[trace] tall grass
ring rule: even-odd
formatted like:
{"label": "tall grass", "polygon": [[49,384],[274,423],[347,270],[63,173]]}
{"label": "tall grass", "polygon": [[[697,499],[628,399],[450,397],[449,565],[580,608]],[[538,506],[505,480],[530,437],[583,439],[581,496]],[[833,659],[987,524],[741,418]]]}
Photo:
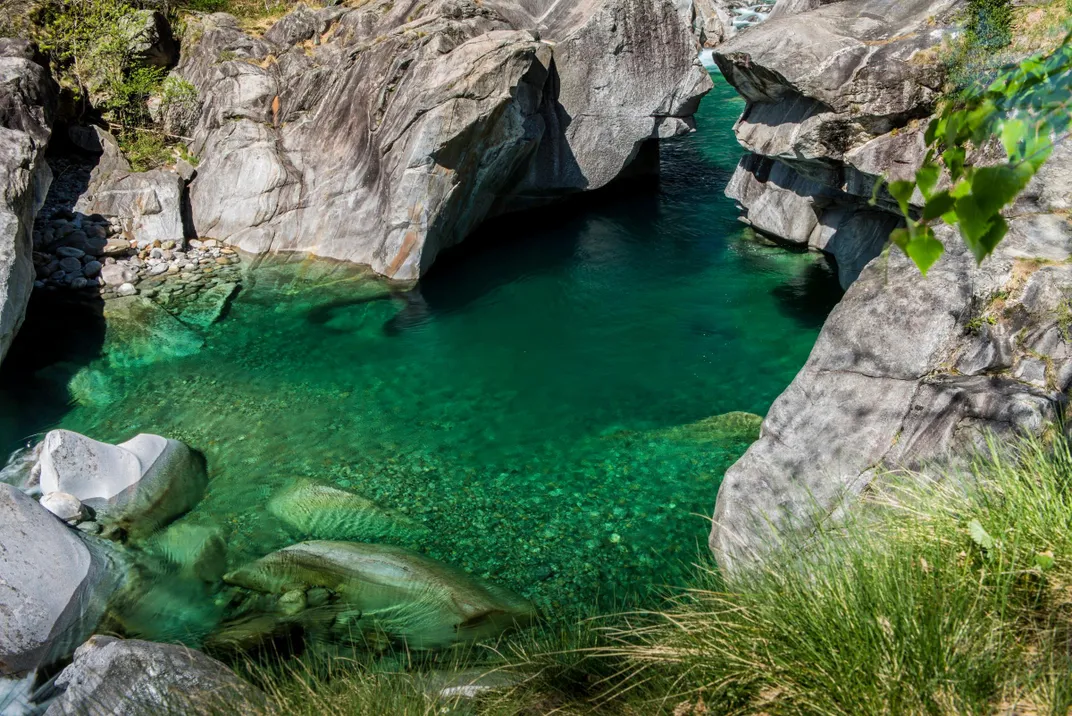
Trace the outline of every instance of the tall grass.
{"label": "tall grass", "polygon": [[[327,672],[291,667],[256,676],[272,697],[271,713],[331,715],[348,713],[611,714],[920,714],[1009,713],[1068,714],[1072,708],[1072,449],[1060,437],[1052,444],[1030,439],[1004,447],[992,442],[987,452],[955,471],[888,475],[883,488],[871,491],[851,521],[768,557],[766,561],[727,580],[710,568],[699,568],[694,589],[672,597],[665,611],[614,616],[565,627],[547,626],[421,665],[412,659],[389,667],[341,662]],[[474,683],[490,672],[494,688],[473,699],[439,695],[442,683]]]}
{"label": "tall grass", "polygon": [[622,653],[640,662],[672,667],[680,676],[680,697],[703,701],[717,713],[980,713],[1015,707],[1041,713],[1067,713],[1072,706],[1072,459],[1067,441],[1050,446],[1033,439],[1004,450],[991,442],[989,453],[934,482],[920,474],[891,476],[891,486],[871,495],[852,522],[727,582],[714,572],[704,572],[696,589],[677,598],[672,608],[644,627],[616,631]]}

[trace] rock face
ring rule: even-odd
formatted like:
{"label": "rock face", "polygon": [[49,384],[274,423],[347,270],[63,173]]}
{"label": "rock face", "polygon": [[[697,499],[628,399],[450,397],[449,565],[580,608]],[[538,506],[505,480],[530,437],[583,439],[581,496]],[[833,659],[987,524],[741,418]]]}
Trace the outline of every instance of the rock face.
{"label": "rock face", "polygon": [[487,217],[543,204],[567,194],[595,189],[628,172],[651,168],[651,141],[690,130],[690,117],[711,82],[697,60],[697,41],[675,0],[581,0],[572,4],[542,0],[404,0],[379,0],[354,8],[298,9],[258,39],[242,33],[233,17],[215,13],[190,22],[177,73],[197,87],[202,107],[191,148],[202,160],[191,188],[192,219],[197,234],[224,240],[250,252],[294,251],[359,262],[395,279],[414,279],[429,267],[439,250],[461,241]]}
{"label": "rock face", "polygon": [[107,601],[118,585],[120,572],[110,552],[95,543],[87,543],[39,504],[12,486],[0,482],[0,675],[16,674],[50,663],[68,654],[92,632],[104,612]]}
{"label": "rock face", "polygon": [[949,32],[946,26],[961,4],[960,0],[914,0],[892,3],[882,0],[848,0],[832,3],[781,1],[768,21],[719,48],[714,55],[720,70],[749,103],[735,128],[740,143],[752,153],[743,157],[726,191],[745,209],[745,220],[758,229],[786,241],[823,251],[837,259],[841,284],[847,288],[870,259],[877,255],[899,220],[893,200],[883,191],[875,208],[868,205],[878,176],[902,179],[916,171],[924,153],[923,131],[940,93],[944,77],[935,48]]}
{"label": "rock face", "polygon": [[191,509],[200,499],[207,481],[203,465],[198,456],[181,442],[143,433],[119,445],[108,445],[67,430],[54,430],[46,435],[40,461],[41,490],[46,493],[63,492],[94,508],[101,524],[135,538],[148,535],[164,524]]}
{"label": "rock face", "polygon": [[1056,416],[1072,383],[1072,338],[1068,330],[1072,304],[1072,228],[1063,212],[1072,200],[1072,147],[1067,142],[1058,149],[1007,215],[1011,232],[994,254],[979,266],[951,227],[937,229],[947,251],[925,278],[899,250],[866,266],[828,319],[805,366],[768,412],[759,439],[727,473],[718,496],[710,544],[724,570],[732,570],[762,555],[787,534],[806,531],[846,507],[877,478],[878,468],[910,467],[982,446],[984,434],[1040,433]]}
{"label": "rock face", "polygon": [[[300,624],[307,634],[320,634],[336,640],[382,636],[403,640],[411,648],[428,649],[495,636],[516,623],[526,624],[534,615],[534,607],[526,600],[504,588],[482,582],[457,569],[399,547],[345,542],[319,541],[298,544],[271,554],[224,577],[228,583],[272,597],[274,615],[255,623],[270,636],[273,630],[290,623]],[[223,640],[243,637],[223,635]]]}
{"label": "rock face", "polygon": [[61,716],[107,714],[117,716],[139,716],[155,713],[253,713],[264,709],[266,698],[262,692],[240,679],[223,664],[199,652],[182,646],[161,644],[137,640],[124,640],[103,636],[93,636],[75,652],[74,662],[57,676],[54,687],[64,690],[45,712],[46,716]]}
{"label": "rock face", "polygon": [[0,361],[4,357],[21,325],[32,288],[35,272],[32,257],[32,233],[34,217],[43,203],[52,176],[43,156],[50,136],[56,92],[47,67],[37,64],[33,47],[21,41],[0,39]]}
{"label": "rock face", "polygon": [[147,172],[134,172],[112,135],[96,127],[80,127],[70,129],[75,141],[89,151],[99,152],[101,156],[91,174],[88,186],[75,205],[75,211],[88,216],[102,216],[119,229],[123,240],[145,246],[158,242],[174,242],[181,248],[186,234],[182,213],[185,202],[186,182],[178,173],[167,169],[158,169]]}

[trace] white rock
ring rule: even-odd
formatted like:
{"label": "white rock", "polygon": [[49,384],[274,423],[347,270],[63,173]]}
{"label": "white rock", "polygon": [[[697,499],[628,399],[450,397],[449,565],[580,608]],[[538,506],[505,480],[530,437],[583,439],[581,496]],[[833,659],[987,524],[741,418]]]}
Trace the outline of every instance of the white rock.
{"label": "white rock", "polygon": [[84,507],[79,499],[65,492],[50,492],[41,497],[40,504],[47,510],[64,522],[73,523],[80,521],[85,515]]}
{"label": "white rock", "polygon": [[53,430],[46,435],[40,461],[42,491],[46,493],[60,491],[70,494],[97,510],[99,521],[113,524],[129,534],[148,534],[158,526],[189,510],[200,498],[206,479],[202,463],[192,451],[181,442],[150,434],[141,434],[119,445],[105,444],[68,430]]}
{"label": "white rock", "polygon": [[106,285],[118,286],[136,280],[136,272],[124,264],[116,263],[107,263],[101,268],[100,277]]}
{"label": "white rock", "polygon": [[122,284],[118,287],[116,291],[117,295],[122,296],[127,296],[136,295],[138,292],[135,286],[131,283],[127,282]]}

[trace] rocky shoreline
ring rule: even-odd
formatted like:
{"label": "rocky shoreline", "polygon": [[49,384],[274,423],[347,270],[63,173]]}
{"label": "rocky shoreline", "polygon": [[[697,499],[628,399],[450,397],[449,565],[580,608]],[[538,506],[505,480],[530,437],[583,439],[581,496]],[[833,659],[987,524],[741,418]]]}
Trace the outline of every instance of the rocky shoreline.
{"label": "rocky shoreline", "polygon": [[964,5],[957,2],[859,2],[830,3],[798,14],[778,12],[766,24],[715,50],[717,65],[749,103],[735,130],[742,145],[751,152],[743,158],[726,192],[742,205],[745,222],[782,240],[832,255],[847,293],[828,319],[806,365],[768,412],[759,439],[727,473],[719,491],[710,544],[724,570],[731,571],[758,559],[788,536],[805,534],[847,509],[891,470],[919,467],[984,448],[987,435],[1041,434],[1060,416],[1072,381],[1072,345],[1061,323],[1070,293],[1067,262],[1072,256],[1072,231],[1065,213],[1072,204],[1068,144],[1061,145],[1006,216],[1011,228],[1008,238],[979,266],[951,227],[938,229],[947,251],[925,278],[899,250],[883,254],[890,231],[901,223],[890,198],[880,194],[874,207],[868,201],[879,176],[898,179],[913,175],[924,157],[924,133],[944,81],[936,49],[953,30],[949,22]]}

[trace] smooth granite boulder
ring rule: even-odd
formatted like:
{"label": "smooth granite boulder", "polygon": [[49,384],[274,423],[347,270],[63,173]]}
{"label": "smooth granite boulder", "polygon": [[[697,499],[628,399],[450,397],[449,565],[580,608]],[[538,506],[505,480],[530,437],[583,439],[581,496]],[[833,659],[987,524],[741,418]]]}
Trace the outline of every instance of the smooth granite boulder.
{"label": "smooth granite boulder", "polygon": [[0,675],[18,674],[49,664],[71,653],[96,627],[111,597],[123,578],[123,571],[114,554],[101,544],[87,541],[28,496],[10,485],[0,483]]}
{"label": "smooth granite boulder", "polygon": [[193,226],[199,235],[217,238],[253,253],[303,252],[365,264],[394,279],[415,279],[428,269],[438,252],[464,239],[488,217],[548,203],[565,195],[600,188],[619,176],[658,168],[652,142],[689,131],[698,100],[712,85],[697,59],[698,42],[677,0],[581,0],[569,4],[547,0],[375,0],[356,7],[298,8],[258,38],[245,33],[231,15],[211,14],[190,21],[177,74],[197,87],[201,109],[190,149],[202,159],[190,190]]}
{"label": "smooth granite boulder", "polygon": [[141,434],[119,445],[104,444],[68,430],[53,430],[46,435],[40,461],[41,488],[44,493],[65,492],[95,509],[99,522],[108,530],[132,537],[143,537],[191,509],[200,499],[207,482],[203,460],[181,442],[149,434]]}
{"label": "smooth granite boulder", "polygon": [[161,644],[138,640],[123,640],[100,635],[92,637],[75,652],[74,661],[56,677],[54,687],[62,691],[45,712],[46,716],[140,716],[158,714],[260,713],[265,708],[267,699],[261,691],[237,677],[228,667],[202,653],[179,645]]}
{"label": "smooth granite boulder", "polygon": [[[145,245],[155,242],[175,241],[182,246],[185,236],[182,214],[185,188],[185,182],[176,172],[166,169],[158,169],[147,172],[130,172],[128,166],[124,169],[125,161],[112,163],[113,171],[103,171],[93,176],[89,187],[76,204],[75,210],[87,215],[100,215],[121,226],[124,238]],[[112,155],[106,150],[104,162]]]}
{"label": "smooth granite boulder", "polygon": [[412,649],[432,649],[495,636],[514,625],[527,623],[536,615],[532,604],[509,590],[479,580],[458,569],[400,547],[346,542],[318,541],[297,544],[274,553],[225,576],[225,582],[271,597],[272,611],[259,620],[244,620],[235,628],[218,636],[219,641],[248,639],[250,625],[268,635],[289,624],[300,624],[306,634],[320,634],[331,639],[360,641],[380,635],[405,642]]}
{"label": "smooth granite boulder", "polygon": [[2,361],[21,325],[33,285],[35,272],[32,260],[32,231],[34,219],[44,202],[52,176],[44,155],[49,140],[56,99],[56,90],[47,67],[36,62],[34,48],[24,41],[0,39],[0,361]]}

